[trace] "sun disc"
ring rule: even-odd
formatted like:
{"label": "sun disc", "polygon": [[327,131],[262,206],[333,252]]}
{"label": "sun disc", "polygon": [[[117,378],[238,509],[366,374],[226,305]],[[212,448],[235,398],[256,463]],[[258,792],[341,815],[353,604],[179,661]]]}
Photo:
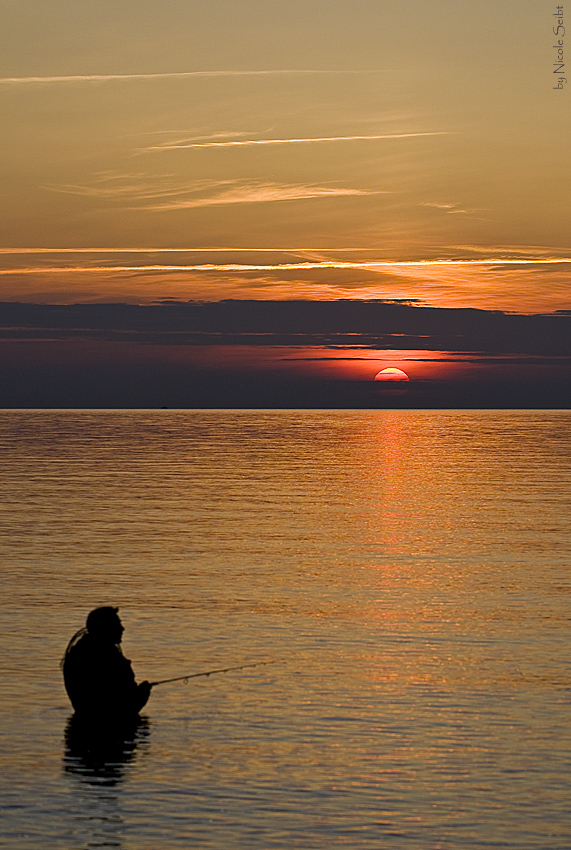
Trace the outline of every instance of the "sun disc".
{"label": "sun disc", "polygon": [[401,369],[394,367],[389,367],[380,371],[375,375],[374,380],[379,381],[406,382],[410,380],[408,375]]}

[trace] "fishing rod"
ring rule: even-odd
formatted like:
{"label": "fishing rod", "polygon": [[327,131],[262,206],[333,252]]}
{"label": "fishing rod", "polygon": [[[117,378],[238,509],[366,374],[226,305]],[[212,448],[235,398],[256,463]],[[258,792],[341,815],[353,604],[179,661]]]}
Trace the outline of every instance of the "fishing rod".
{"label": "fishing rod", "polygon": [[190,679],[203,676],[207,677],[214,674],[221,673],[253,667],[277,663],[274,659],[269,661],[250,663],[207,671],[181,676],[170,678],[149,683],[151,688],[158,685],[179,681],[186,681]]}

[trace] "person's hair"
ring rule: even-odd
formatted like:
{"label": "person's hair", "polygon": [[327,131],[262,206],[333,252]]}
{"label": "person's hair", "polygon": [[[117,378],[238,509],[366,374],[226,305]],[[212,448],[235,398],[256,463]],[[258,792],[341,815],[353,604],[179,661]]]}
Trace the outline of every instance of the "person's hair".
{"label": "person's hair", "polygon": [[83,627],[76,632],[72,637],[69,642],[67,646],[63,657],[60,662],[60,667],[63,671],[64,666],[69,654],[72,649],[79,641],[83,636],[87,634],[87,628]]}
{"label": "person's hair", "polygon": [[62,669],[71,650],[77,644],[81,638],[89,633],[95,634],[105,631],[106,627],[117,620],[118,608],[110,606],[102,606],[90,612],[86,621],[86,626],[78,630],[71,638],[67,646],[63,657],[60,663]]}
{"label": "person's hair", "polygon": [[118,608],[110,606],[102,606],[90,612],[86,621],[86,627],[88,632],[95,633],[106,630],[110,624],[115,624],[118,618],[117,616]]}

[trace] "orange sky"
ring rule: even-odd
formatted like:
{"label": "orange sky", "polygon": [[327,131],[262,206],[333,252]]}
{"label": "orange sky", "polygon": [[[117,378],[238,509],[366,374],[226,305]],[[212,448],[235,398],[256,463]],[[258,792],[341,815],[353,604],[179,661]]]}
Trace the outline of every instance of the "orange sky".
{"label": "orange sky", "polygon": [[414,299],[429,305],[543,312],[571,308],[570,171],[568,152],[571,124],[567,83],[557,90],[553,70],[555,7],[532,0],[384,0],[280,0],[140,1],[102,0],[94,7],[71,0],[8,2],[0,35],[0,89],[3,201],[0,211],[0,299],[55,303],[106,301],[152,302],[157,299],[314,299],[361,298]]}

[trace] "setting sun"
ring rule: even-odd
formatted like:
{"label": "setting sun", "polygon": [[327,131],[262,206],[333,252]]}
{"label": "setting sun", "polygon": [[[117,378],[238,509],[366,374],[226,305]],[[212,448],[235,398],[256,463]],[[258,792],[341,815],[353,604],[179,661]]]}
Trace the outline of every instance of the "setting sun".
{"label": "setting sun", "polygon": [[388,367],[378,372],[373,379],[376,381],[387,381],[400,382],[409,381],[409,376],[401,369],[393,367]]}

